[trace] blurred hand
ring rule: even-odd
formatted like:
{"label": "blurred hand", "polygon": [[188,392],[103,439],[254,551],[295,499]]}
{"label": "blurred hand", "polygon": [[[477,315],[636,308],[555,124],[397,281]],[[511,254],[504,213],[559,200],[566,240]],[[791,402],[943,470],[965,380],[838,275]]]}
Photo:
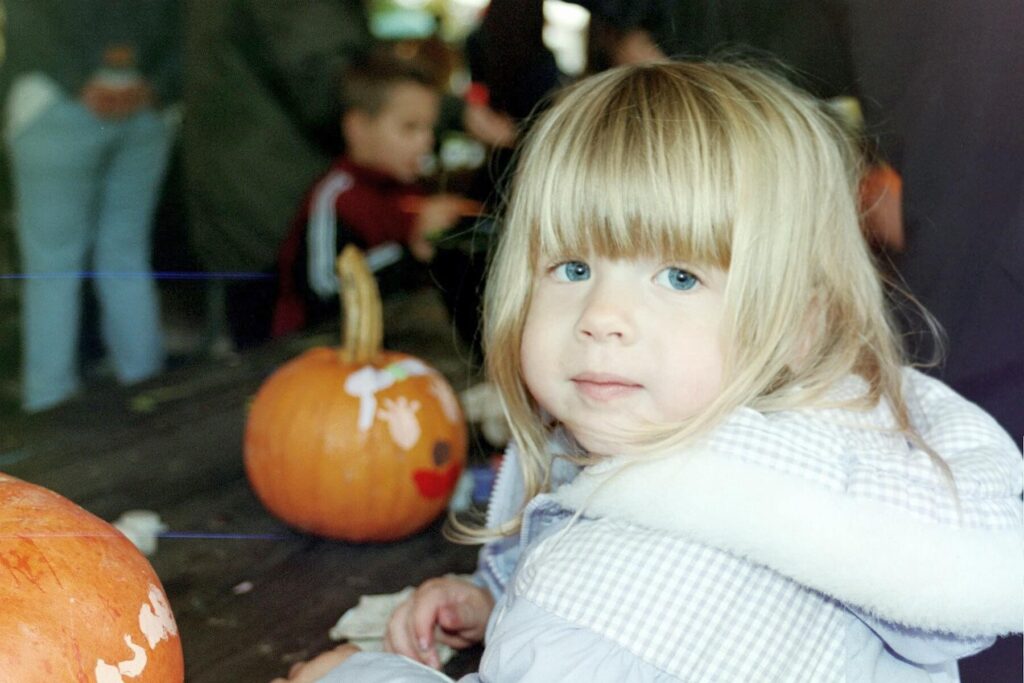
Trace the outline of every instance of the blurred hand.
{"label": "blurred hand", "polygon": [[862,181],[860,191],[860,207],[864,232],[869,240],[876,245],[897,253],[903,251],[905,244],[905,237],[902,210],[902,180],[898,173],[887,164],[880,164],[871,168]]}
{"label": "blurred hand", "polygon": [[354,654],[361,652],[357,646],[347,643],[324,652],[312,659],[305,662],[297,662],[290,669],[288,679],[276,678],[270,683],[313,683],[341,664]]}
{"label": "blurred hand", "polygon": [[124,87],[112,87],[101,82],[91,81],[83,87],[80,99],[85,106],[100,119],[118,119],[128,117],[149,105],[153,102],[152,89],[147,85],[141,84]]}
{"label": "blurred hand", "polygon": [[418,205],[416,221],[409,239],[409,248],[414,257],[421,262],[428,262],[434,257],[434,246],[430,243],[429,238],[454,226],[462,216],[466,213],[468,202],[465,198],[449,194],[442,194],[424,198]]}
{"label": "blurred hand", "polygon": [[489,591],[467,581],[450,577],[440,577],[426,581],[418,587],[411,597],[396,608],[389,621],[384,640],[384,651],[400,654],[437,669],[442,667],[434,643],[440,642],[459,650],[482,641],[487,622],[494,605],[494,600]]}
{"label": "blurred hand", "polygon": [[466,131],[475,138],[481,142],[492,147],[511,148],[515,143],[518,133],[517,127],[513,119],[505,114],[497,112],[488,106],[480,104],[467,104],[463,116],[463,124]]}
{"label": "blurred hand", "polygon": [[625,33],[618,45],[614,49],[613,60],[616,65],[637,64],[666,59],[665,55],[646,30],[635,28]]}

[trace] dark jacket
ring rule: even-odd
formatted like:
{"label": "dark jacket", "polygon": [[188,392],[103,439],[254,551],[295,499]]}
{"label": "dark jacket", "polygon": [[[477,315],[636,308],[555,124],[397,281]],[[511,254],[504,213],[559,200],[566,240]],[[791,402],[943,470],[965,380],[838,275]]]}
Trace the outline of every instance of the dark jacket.
{"label": "dark jacket", "polygon": [[[402,202],[422,196],[424,191],[417,185],[404,184],[382,173],[356,164],[343,156],[335,161],[330,170],[311,188],[282,245],[278,259],[278,290],[271,333],[275,336],[291,333],[326,315],[334,315],[337,302],[337,286],[333,276],[335,258],[347,243],[366,249],[388,242],[406,243],[413,227],[415,214]],[[333,281],[330,290],[317,293],[312,279]],[[315,276],[310,274],[310,259],[314,261]]]}

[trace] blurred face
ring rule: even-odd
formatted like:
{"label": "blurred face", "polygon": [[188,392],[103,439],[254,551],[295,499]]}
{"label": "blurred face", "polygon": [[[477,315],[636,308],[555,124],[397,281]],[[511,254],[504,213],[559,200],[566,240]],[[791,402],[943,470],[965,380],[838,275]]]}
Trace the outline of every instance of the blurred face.
{"label": "blurred face", "polygon": [[623,260],[598,257],[572,258],[540,263],[522,341],[522,363],[525,382],[536,402],[566,427],[586,450],[592,454],[611,455],[629,452],[630,443],[620,430],[638,429],[651,424],[678,423],[707,407],[721,392],[723,357],[720,334],[726,273],[719,269],[700,269],[648,259]]}
{"label": "blurred face", "polygon": [[420,174],[421,158],[430,152],[433,145],[433,128],[438,117],[439,96],[430,89],[417,83],[407,82],[394,85],[383,108],[374,117],[362,111],[354,111],[347,115],[345,121],[345,132],[350,156],[356,163],[384,173],[402,182],[413,182]]}

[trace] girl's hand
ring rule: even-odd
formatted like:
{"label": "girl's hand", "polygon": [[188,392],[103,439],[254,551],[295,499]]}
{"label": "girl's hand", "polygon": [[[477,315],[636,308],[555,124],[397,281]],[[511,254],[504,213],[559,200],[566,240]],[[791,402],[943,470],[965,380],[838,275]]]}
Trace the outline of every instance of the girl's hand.
{"label": "girl's hand", "polygon": [[288,679],[276,678],[270,683],[313,683],[341,664],[354,654],[361,652],[357,646],[347,643],[323,653],[312,659],[305,662],[297,662],[290,669]]}
{"label": "girl's hand", "polygon": [[482,641],[487,622],[494,605],[494,600],[489,591],[464,580],[447,577],[439,577],[427,581],[420,585],[411,597],[396,608],[391,617],[385,635],[384,650],[403,655],[437,669],[442,668],[435,646],[435,640],[457,649]]}

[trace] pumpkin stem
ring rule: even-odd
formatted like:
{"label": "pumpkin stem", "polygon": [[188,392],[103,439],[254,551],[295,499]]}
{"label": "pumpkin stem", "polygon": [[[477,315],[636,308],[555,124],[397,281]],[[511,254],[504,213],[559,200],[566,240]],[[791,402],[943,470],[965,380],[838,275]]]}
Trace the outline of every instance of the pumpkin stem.
{"label": "pumpkin stem", "polygon": [[336,261],[342,310],[342,347],[339,351],[344,362],[351,364],[366,364],[379,354],[382,344],[383,330],[382,307],[377,283],[366,262],[360,249],[353,245],[347,245]]}

